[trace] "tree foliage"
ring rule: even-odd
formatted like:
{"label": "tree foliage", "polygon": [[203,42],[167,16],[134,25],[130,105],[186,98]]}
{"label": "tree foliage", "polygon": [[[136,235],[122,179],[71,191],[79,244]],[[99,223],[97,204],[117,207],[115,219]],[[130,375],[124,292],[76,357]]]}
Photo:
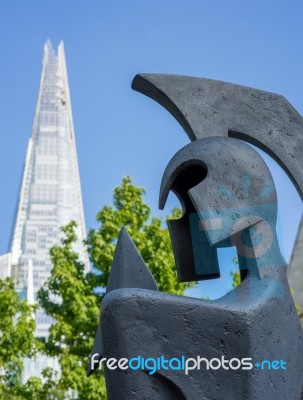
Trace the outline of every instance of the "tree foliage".
{"label": "tree foliage", "polygon": [[39,292],[40,304],[54,320],[49,332],[49,337],[45,344],[45,350],[47,355],[58,358],[62,374],[56,384],[59,393],[66,399],[72,398],[92,400],[105,398],[105,387],[98,373],[89,379],[85,376],[88,363],[88,357],[93,345],[94,335],[98,321],[100,301],[94,293],[93,288],[87,278],[84,264],[79,260],[79,256],[73,250],[73,245],[77,239],[75,233],[76,222],[72,222],[62,229],[64,235],[61,245],[53,246],[50,252],[53,268],[50,278]]}
{"label": "tree foliage", "polygon": [[11,278],[7,278],[4,280],[0,280],[0,399],[11,399],[27,398],[22,396],[23,391],[29,390],[21,384],[21,373],[23,369],[23,358],[28,357],[33,357],[40,347],[34,336],[35,328],[35,322],[33,318],[33,314],[35,307],[27,304],[26,300],[21,300],[15,289],[14,284]]}
{"label": "tree foliage", "polygon": [[[179,283],[177,278],[171,244],[168,229],[163,227],[163,223],[161,219],[154,217],[150,220],[150,209],[143,199],[144,189],[135,186],[129,177],[125,177],[122,182],[121,186],[114,188],[114,206],[105,206],[97,215],[97,220],[100,224],[99,229],[92,229],[89,231],[87,243],[92,262],[94,266],[100,273],[91,276],[94,281],[93,286],[98,287],[106,287],[108,277],[113,257],[117,237],[122,226],[126,227],[139,251],[155,278],[160,290],[171,293],[179,294],[183,294],[188,284]],[[182,215],[180,209],[174,209],[171,218],[178,218]]]}

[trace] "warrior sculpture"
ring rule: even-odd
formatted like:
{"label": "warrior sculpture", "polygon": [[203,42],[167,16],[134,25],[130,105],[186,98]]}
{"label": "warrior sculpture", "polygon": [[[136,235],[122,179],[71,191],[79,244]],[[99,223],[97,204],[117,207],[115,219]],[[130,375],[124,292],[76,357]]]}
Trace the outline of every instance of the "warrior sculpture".
{"label": "warrior sculpture", "polygon": [[152,374],[148,362],[144,367],[105,369],[108,400],[152,399],[157,400],[252,400],[266,399],[303,400],[303,347],[302,330],[288,284],[286,272],[287,267],[280,250],[276,233],[277,205],[276,190],[270,171],[261,157],[246,141],[256,145],[274,157],[288,174],[303,198],[303,119],[283,97],[252,89],[217,81],[168,75],[137,75],[133,82],[133,88],[151,97],[168,109],[182,125],[192,141],[178,152],[169,163],[163,175],[160,191],[159,207],[163,208],[170,190],[174,192],[182,203],[183,213],[181,219],[169,221],[169,228],[179,281],[189,281],[219,278],[220,270],[217,254],[219,248],[235,246],[238,256],[241,282],[239,286],[218,300],[210,301],[177,296],[159,292],[154,279],[124,227],[120,232],[105,296],[102,303],[100,319],[88,374],[97,368],[101,358],[125,359],[156,360],[171,360],[164,368],[155,368]]}

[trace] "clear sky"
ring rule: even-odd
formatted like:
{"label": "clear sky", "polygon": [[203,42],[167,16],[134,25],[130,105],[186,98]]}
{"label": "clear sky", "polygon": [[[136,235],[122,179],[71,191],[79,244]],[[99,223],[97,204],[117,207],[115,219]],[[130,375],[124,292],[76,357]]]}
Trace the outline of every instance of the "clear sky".
{"label": "clear sky", "polygon": [[[152,208],[153,214],[162,215],[157,206],[160,182],[164,168],[174,153],[190,141],[182,129],[169,113],[153,101],[131,90],[130,85],[135,74],[139,72],[159,72],[198,76],[241,84],[284,95],[301,114],[303,113],[303,6],[301,0],[152,0],[114,0],[110,1],[90,0],[84,2],[77,0],[33,0],[23,1],[11,0],[0,3],[0,46],[1,50],[0,79],[0,127],[1,141],[0,174],[0,255],[7,251],[27,143],[30,137],[40,76],[43,45],[48,37],[56,47],[60,40],[64,41],[66,54],[86,221],[87,227],[95,227],[95,215],[102,206],[112,202],[112,189],[119,184],[124,175],[130,175],[136,185],[146,187],[146,200]],[[280,211],[280,222],[286,258],[290,255],[302,211],[302,203],[285,174],[267,157],[279,191]],[[164,213],[179,203],[172,196]]]}

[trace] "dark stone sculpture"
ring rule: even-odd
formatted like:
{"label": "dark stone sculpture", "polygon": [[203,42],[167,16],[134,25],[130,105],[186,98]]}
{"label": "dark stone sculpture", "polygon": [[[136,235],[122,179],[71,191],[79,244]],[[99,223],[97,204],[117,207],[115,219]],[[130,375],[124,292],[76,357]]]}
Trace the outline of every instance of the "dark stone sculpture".
{"label": "dark stone sculpture", "polygon": [[[124,227],[119,236],[106,295],[103,300],[100,320],[88,373],[97,368],[101,358],[128,359],[139,359],[137,369],[105,368],[108,399],[214,400],[271,399],[296,400],[303,399],[303,352],[302,331],[289,288],[286,275],[286,265],[280,251],[275,229],[277,214],[277,200],[275,187],[268,167],[253,148],[238,139],[242,138],[267,150],[288,173],[301,195],[303,191],[302,156],[303,120],[282,97],[230,84],[202,79],[159,75],[140,75],[133,80],[133,87],[160,102],[177,118],[193,141],[178,152],[169,163],[164,173],[161,185],[159,204],[163,209],[169,191],[173,190],[180,199],[184,212],[181,219],[170,221],[169,226],[179,280],[186,281],[209,279],[220,276],[217,254],[217,248],[234,245],[237,249],[242,282],[237,288],[216,301],[205,301],[158,292],[154,280]],[[156,368],[152,360],[172,360],[163,368]],[[178,360],[186,363],[187,374]],[[198,356],[204,358],[195,363]]]}
{"label": "dark stone sculpture", "polygon": [[210,136],[228,136],[243,140],[256,146],[263,150],[276,160],[288,175],[297,189],[303,201],[303,118],[283,96],[229,83],[205,79],[173,75],[155,74],[140,74],[135,77],[132,84],[132,88],[152,98],[165,107],[176,119],[181,125],[192,141]]}

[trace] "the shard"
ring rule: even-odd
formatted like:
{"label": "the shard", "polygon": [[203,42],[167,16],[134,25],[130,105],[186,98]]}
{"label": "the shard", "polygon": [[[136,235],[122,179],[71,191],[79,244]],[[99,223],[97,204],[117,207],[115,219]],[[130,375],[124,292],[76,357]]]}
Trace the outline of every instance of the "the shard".
{"label": "the shard", "polygon": [[[9,252],[0,258],[0,278],[11,275],[15,280],[18,291],[31,302],[37,303],[37,293],[50,274],[52,267],[49,251],[52,246],[60,243],[61,232],[60,228],[73,220],[77,222],[77,231],[78,241],[74,249],[89,269],[89,261],[83,242],[86,236],[74,130],[63,42],[59,44],[57,54],[53,48],[51,42],[47,41],[44,47],[44,52],[39,90],[31,137],[29,141],[25,159],[24,168]],[[36,325],[36,337],[47,337],[49,328],[51,324],[51,318],[46,315],[43,310],[38,309],[35,315]]]}

